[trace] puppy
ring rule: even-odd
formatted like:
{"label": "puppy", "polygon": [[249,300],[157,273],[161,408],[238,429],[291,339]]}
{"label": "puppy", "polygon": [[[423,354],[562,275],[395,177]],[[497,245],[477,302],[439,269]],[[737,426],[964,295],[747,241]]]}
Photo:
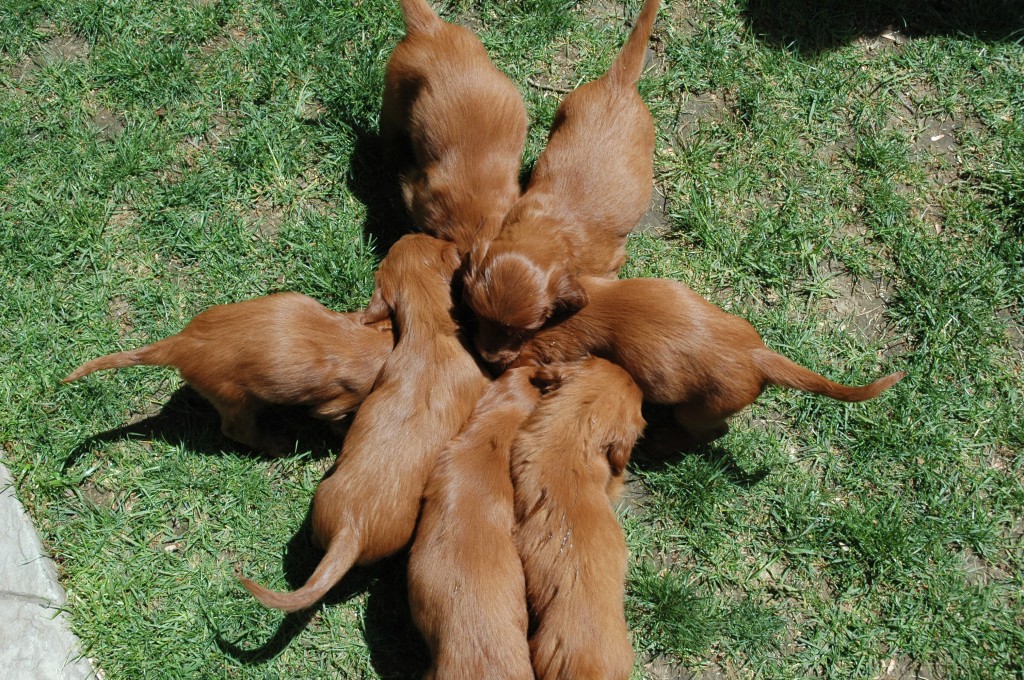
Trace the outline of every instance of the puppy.
{"label": "puppy", "polygon": [[485,390],[464,430],[442,452],[428,482],[421,514],[409,559],[409,598],[414,621],[431,648],[433,663],[427,679],[498,680],[533,680],[527,636],[528,619],[523,571],[513,540],[513,491],[509,473],[509,457],[513,436],[533,409],[540,392],[530,384],[531,368],[509,370]]}
{"label": "puppy", "polygon": [[515,539],[523,566],[532,621],[529,643],[536,678],[543,680],[627,680],[634,660],[624,613],[624,583],[627,565],[627,548],[610,502],[620,492],[629,455],[645,424],[641,414],[642,394],[626,372],[606,361],[592,358],[575,365],[544,367],[537,377],[559,384],[555,390],[544,397],[515,439],[511,455],[516,521]]}
{"label": "puppy", "polygon": [[376,287],[366,312],[366,321],[377,322],[392,314],[397,343],[382,368],[374,388],[354,417],[335,467],[317,488],[312,502],[311,523],[313,539],[326,553],[306,584],[292,593],[277,593],[242,577],[243,584],[262,604],[288,612],[308,608],[321,599],[355,564],[366,565],[401,550],[412,537],[426,481],[439,451],[461,429],[489,380],[460,342],[457,326],[452,319],[451,278],[460,263],[455,245],[423,234],[406,235],[393,246],[375,275]]}
{"label": "puppy", "polygon": [[184,381],[214,405],[221,416],[222,434],[249,447],[273,453],[282,453],[289,447],[280,438],[261,431],[256,418],[268,404],[310,406],[314,416],[338,423],[364,400],[394,344],[389,322],[367,325],[362,312],[343,314],[333,312],[309,297],[294,292],[281,293],[242,302],[215,306],[197,315],[180,333],[137,349],[103,356],[85,363],[62,380],[66,384],[98,370],[138,365],[172,366],[178,369]]}
{"label": "puppy", "polygon": [[638,384],[646,399],[655,404],[673,404],[676,421],[687,429],[695,444],[706,443],[728,432],[725,419],[752,403],[769,384],[790,387],[848,402],[862,401],[874,397],[900,380],[906,372],[896,372],[863,387],[849,387],[831,381],[768,349],[750,323],[717,307],[680,283],[661,279],[614,280],[587,278],[581,280],[589,297],[588,306],[561,323],[540,331],[523,349],[522,354],[513,362],[514,354],[503,354],[501,360],[516,365],[568,361],[591,354],[605,358],[624,368]]}
{"label": "puppy", "polygon": [[539,158],[526,191],[508,214],[498,235],[489,245],[473,250],[466,279],[465,301],[477,317],[476,345],[484,360],[494,362],[501,351],[515,349],[557,312],[569,313],[586,305],[586,291],[577,283],[579,274],[613,278],[625,261],[626,237],[648,208],[652,182],[652,162],[655,135],[652,119],[637,90],[649,36],[658,10],[658,0],[646,0],[630,37],[606,74],[568,94],[556,113],[547,146]]}
{"label": "puppy", "polygon": [[520,195],[518,175],[528,122],[524,105],[515,85],[491,63],[479,39],[470,30],[441,20],[424,0],[401,0],[407,34],[392,53],[387,66],[380,127],[383,140],[392,164],[397,165],[405,201],[418,227],[435,236],[455,242],[463,256],[475,244],[486,242],[495,236],[507,211]]}

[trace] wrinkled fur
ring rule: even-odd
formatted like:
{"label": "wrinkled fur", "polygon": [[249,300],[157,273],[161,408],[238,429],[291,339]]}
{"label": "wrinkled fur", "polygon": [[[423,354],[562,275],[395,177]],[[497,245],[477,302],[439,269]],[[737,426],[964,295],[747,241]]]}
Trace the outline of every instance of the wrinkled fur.
{"label": "wrinkled fur", "polygon": [[292,593],[276,593],[243,577],[244,586],[266,606],[289,611],[307,608],[319,601],[355,564],[366,565],[403,549],[412,537],[426,481],[439,451],[462,427],[489,380],[460,342],[457,326],[452,319],[451,278],[460,263],[455,245],[423,234],[406,235],[394,245],[375,275],[376,287],[366,312],[366,320],[379,321],[392,314],[397,341],[374,386],[353,420],[337,463],[314,494],[311,515],[312,538],[326,553],[305,585]]}
{"label": "wrinkled fur", "polygon": [[647,0],[623,49],[607,73],[595,81],[580,86],[565,98],[555,115],[547,146],[538,160],[527,189],[508,214],[497,237],[488,246],[472,251],[464,298],[478,319],[476,346],[485,361],[497,363],[504,352],[513,351],[554,314],[582,309],[588,300],[576,277],[586,275],[614,278],[626,259],[626,237],[648,208],[651,189],[654,134],[652,118],[637,91],[648,39],[658,8],[658,0]]}
{"label": "wrinkled fur", "polygon": [[569,361],[591,354],[605,358],[626,369],[651,403],[674,405],[676,420],[688,430],[694,444],[708,442],[728,432],[725,419],[752,403],[769,384],[790,387],[852,402],[872,398],[905,376],[904,372],[894,373],[863,387],[848,387],[831,381],[766,348],[756,330],[745,319],[725,312],[680,283],[661,279],[608,280],[597,278],[580,279],[591,300],[587,307],[561,323],[542,330],[527,344],[513,365]]}
{"label": "wrinkled fur", "polygon": [[429,234],[455,242],[463,256],[473,245],[485,243],[495,236],[507,211],[520,195],[518,175],[528,122],[522,98],[513,82],[494,67],[478,38],[470,30],[441,20],[424,0],[401,0],[407,32],[390,57],[386,71],[380,131],[392,165],[396,165],[405,200],[417,226]]}
{"label": "wrinkled fur", "polygon": [[431,648],[433,664],[426,677],[436,680],[533,680],[527,637],[528,621],[523,571],[513,540],[513,490],[508,467],[511,443],[520,425],[531,414],[540,392],[529,383],[534,370],[527,368],[508,371],[481,396],[466,427],[442,452],[427,485],[423,507],[409,558],[409,598],[414,621]]}
{"label": "wrinkled fur", "polygon": [[543,398],[512,444],[511,467],[515,492],[516,542],[524,570],[531,617],[530,651],[536,677],[542,680],[627,680],[634,660],[624,613],[624,585],[627,563],[626,543],[610,503],[621,489],[628,457],[645,424],[641,414],[642,394],[626,372],[605,360],[591,358],[577,364],[548,366],[539,370],[538,378],[559,385]]}
{"label": "wrinkled fur", "polygon": [[138,365],[172,366],[178,369],[184,381],[214,405],[221,416],[223,435],[250,447],[272,453],[282,453],[289,448],[283,438],[261,431],[256,418],[267,405],[309,406],[314,416],[337,423],[364,401],[394,343],[389,322],[366,326],[362,312],[343,314],[331,311],[309,297],[291,291],[237,303],[214,306],[197,315],[180,333],[140,348],[100,357],[83,364],[61,382],[70,382],[98,370]]}

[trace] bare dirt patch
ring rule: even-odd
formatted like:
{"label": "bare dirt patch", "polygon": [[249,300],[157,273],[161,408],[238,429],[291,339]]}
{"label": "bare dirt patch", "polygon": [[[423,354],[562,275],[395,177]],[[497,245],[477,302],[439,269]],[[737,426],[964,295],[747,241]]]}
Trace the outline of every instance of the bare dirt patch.
{"label": "bare dirt patch", "polygon": [[676,135],[679,140],[685,142],[703,127],[711,123],[723,120],[729,115],[729,108],[725,100],[716,93],[684,93],[679,102],[679,111],[676,121]]}
{"label": "bare dirt patch", "polygon": [[90,479],[84,482],[79,488],[81,495],[89,504],[98,509],[105,509],[109,510],[115,507],[116,494],[113,491],[95,483]]}
{"label": "bare dirt patch", "polygon": [[104,107],[99,107],[87,120],[88,125],[93,129],[99,139],[110,142],[114,141],[123,134],[126,128],[126,122],[123,117]]}
{"label": "bare dirt patch", "polygon": [[670,232],[671,226],[667,214],[667,198],[656,185],[652,189],[648,210],[633,230],[634,232],[645,233],[657,236],[665,236]]}
{"label": "bare dirt patch", "polygon": [[287,218],[286,210],[281,206],[274,205],[268,198],[262,197],[256,200],[250,209],[244,211],[243,215],[246,225],[265,238],[272,239],[276,237]]}
{"label": "bare dirt patch", "polygon": [[63,62],[83,61],[88,59],[90,52],[90,47],[85,38],[73,34],[54,36],[40,45],[34,54],[27,54],[16,64],[9,68],[9,74],[15,82],[23,82],[31,77],[37,70]]}
{"label": "bare dirt patch", "polygon": [[982,586],[987,586],[993,583],[999,583],[1008,582],[1011,577],[1007,572],[978,555],[966,547],[961,554],[963,559],[966,576],[966,580],[969,585]]}
{"label": "bare dirt patch", "polygon": [[226,114],[214,114],[211,118],[211,127],[203,134],[203,139],[209,146],[216,147],[224,143],[237,133],[238,129],[235,124],[236,116],[224,113]]}
{"label": "bare dirt patch", "polygon": [[652,497],[642,482],[636,476],[628,475],[622,490],[619,500],[620,509],[629,512],[646,504]]}
{"label": "bare dirt patch", "polygon": [[581,52],[578,47],[570,43],[566,43],[563,49],[554,54],[544,73],[536,73],[527,78],[527,84],[538,89],[564,94],[570,92],[581,82],[575,70],[575,64],[579,61]]}
{"label": "bare dirt patch", "polygon": [[200,48],[200,54],[208,57],[218,53],[226,51],[235,46],[246,45],[252,40],[245,28],[236,26],[229,26],[224,29],[223,33],[215,36],[206,41]]}
{"label": "bare dirt patch", "polygon": [[594,0],[583,4],[583,15],[587,22],[596,26],[619,29],[627,22],[632,27],[633,16],[627,16],[625,5],[615,0]]}
{"label": "bare dirt patch", "polygon": [[[669,21],[666,30],[673,30],[681,32],[685,36],[691,36],[696,34],[698,30],[699,17],[689,3],[678,0],[668,8]],[[658,29],[657,21],[654,28]]]}
{"label": "bare dirt patch", "polygon": [[997,315],[1006,325],[1005,335],[1011,349],[1018,354],[1021,361],[1021,365],[1024,365],[1024,325],[1020,321],[1022,314],[1020,309],[1016,308],[1003,309],[998,311]]}
{"label": "bare dirt patch", "polygon": [[184,168],[193,169],[197,164],[198,158],[208,149],[215,151],[226,143],[237,134],[239,128],[236,124],[237,115],[225,113],[218,113],[211,116],[210,121],[210,126],[204,133],[185,137],[177,145],[181,160],[180,164],[176,164],[170,173],[170,181],[177,181],[182,176]]}
{"label": "bare dirt patch", "polygon": [[887,303],[893,292],[892,283],[880,278],[861,278],[855,277],[835,262],[829,262],[825,267],[825,273],[828,278],[828,285],[835,295],[824,299],[819,304],[819,309],[838,322],[840,328],[856,332],[869,341],[879,341],[894,334],[894,328],[886,316]]}
{"label": "bare dirt patch", "polygon": [[880,680],[937,680],[947,676],[936,667],[927,663],[921,663],[905,656],[895,656],[888,661],[880,674],[876,677]]}
{"label": "bare dirt patch", "polygon": [[910,41],[910,38],[904,34],[898,29],[892,26],[888,26],[873,35],[866,35],[859,38],[854,43],[859,47],[868,55],[874,57],[884,53],[897,51]]}
{"label": "bare dirt patch", "polygon": [[120,327],[122,337],[128,335],[133,331],[134,327],[132,319],[132,307],[128,300],[123,296],[118,295],[112,298],[108,305],[107,318],[118,323]]}

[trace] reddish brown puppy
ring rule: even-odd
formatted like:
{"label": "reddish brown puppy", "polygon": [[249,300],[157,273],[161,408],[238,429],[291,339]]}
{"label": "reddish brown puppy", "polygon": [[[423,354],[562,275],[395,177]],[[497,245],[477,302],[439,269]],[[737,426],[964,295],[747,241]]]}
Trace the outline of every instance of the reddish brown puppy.
{"label": "reddish brown puppy", "polygon": [[443,450],[427,485],[423,506],[409,560],[409,598],[414,621],[429,644],[434,664],[426,677],[438,680],[533,680],[527,636],[528,621],[523,570],[513,540],[513,490],[509,472],[510,445],[519,427],[532,411],[540,393],[530,382],[533,368],[510,370],[490,385],[478,402],[469,421],[458,437]]}
{"label": "reddish brown puppy", "polygon": [[392,53],[387,66],[380,127],[387,151],[399,174],[405,200],[417,226],[428,233],[455,242],[463,255],[475,244],[484,243],[495,236],[507,211],[520,195],[518,176],[528,122],[525,108],[515,85],[491,63],[479,39],[470,30],[441,20],[424,0],[401,0],[407,33]]}
{"label": "reddish brown puppy", "polygon": [[557,312],[571,312],[586,305],[586,293],[576,278],[582,275],[614,277],[625,260],[626,237],[647,210],[652,189],[653,121],[637,90],[649,36],[658,10],[658,0],[646,0],[626,44],[605,76],[581,86],[567,96],[556,113],[547,146],[537,163],[526,191],[509,212],[497,237],[487,246],[472,251],[464,298],[477,317],[476,346],[485,360],[494,362],[500,353],[513,350]]}
{"label": "reddish brown puppy", "polygon": [[[849,402],[871,399],[901,379],[906,372],[897,372],[862,387],[850,387],[833,382],[767,348],[750,323],[713,305],[679,282],[659,279],[612,280],[588,278],[582,280],[591,304],[563,322],[541,331],[530,341],[513,365],[567,361],[591,354],[606,358],[627,370],[650,402],[674,405],[675,419],[689,431],[694,443],[705,443],[728,432],[725,419],[752,403],[770,383],[807,391]],[[515,355],[507,354],[501,358],[510,362]]]}
{"label": "reddish brown puppy", "polygon": [[626,372],[605,360],[591,358],[575,365],[546,367],[540,371],[540,379],[559,383],[556,389],[544,397],[513,443],[511,458],[517,524],[515,536],[524,571],[531,617],[530,650],[536,677],[543,680],[627,680],[634,659],[624,612],[624,587],[628,551],[609,499],[618,495],[630,453],[645,424],[641,414],[642,394]]}
{"label": "reddish brown puppy", "polygon": [[266,606],[289,611],[307,608],[319,601],[355,564],[368,564],[395,553],[407,544],[412,537],[426,481],[439,451],[461,429],[489,380],[460,342],[457,326],[452,319],[451,278],[460,264],[455,245],[421,234],[404,236],[393,246],[375,275],[376,288],[365,314],[370,322],[392,315],[397,342],[381,371],[373,390],[356,413],[336,465],[315,491],[311,512],[312,538],[326,553],[304,587],[290,593],[276,593],[243,577],[244,586]]}
{"label": "reddish brown puppy", "polygon": [[289,447],[281,438],[262,431],[256,418],[267,405],[310,406],[314,416],[333,422],[340,421],[365,399],[394,344],[389,321],[366,326],[362,312],[343,314],[333,312],[307,296],[296,293],[280,293],[248,301],[215,306],[197,315],[180,333],[140,348],[92,359],[62,380],[67,383],[99,370],[138,365],[172,366],[178,369],[184,381],[213,404],[221,416],[223,435],[250,447],[274,453],[283,453]]}

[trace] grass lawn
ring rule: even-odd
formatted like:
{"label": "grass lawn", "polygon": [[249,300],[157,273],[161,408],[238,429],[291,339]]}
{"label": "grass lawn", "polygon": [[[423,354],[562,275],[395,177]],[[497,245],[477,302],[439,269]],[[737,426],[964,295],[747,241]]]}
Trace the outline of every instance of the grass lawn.
{"label": "grass lawn", "polygon": [[[755,324],[770,346],[837,380],[857,384],[903,368],[909,377],[876,400],[853,406],[792,391],[770,390],[712,447],[681,453],[652,433],[636,453],[622,519],[632,553],[626,605],[638,658],[634,677],[1014,678],[1024,674],[1024,10],[1012,1],[667,0],[655,27],[654,58],[639,87],[657,122],[656,195],[623,275],[673,277]],[[326,431],[289,413],[278,417],[299,434],[295,455],[273,460],[240,451],[219,435],[217,415],[166,369],[125,369],[61,387],[59,379],[85,359],[170,335],[207,306],[284,290],[302,291],[341,311],[365,305],[382,243],[408,225],[382,167],[375,136],[385,60],[402,33],[394,0],[194,0],[175,3],[133,0],[4,0],[0,15],[0,443],[21,497],[58,563],[74,629],[106,677],[417,677],[427,661],[406,611],[402,558],[354,573],[313,613],[283,617],[256,604],[235,580],[236,566],[277,588],[295,587],[317,561],[302,527],[313,489],[338,448]],[[637,1],[459,0],[443,13],[477,30],[498,65],[519,84],[533,120],[524,165],[537,157],[562,92],[602,72],[623,40]]]}

